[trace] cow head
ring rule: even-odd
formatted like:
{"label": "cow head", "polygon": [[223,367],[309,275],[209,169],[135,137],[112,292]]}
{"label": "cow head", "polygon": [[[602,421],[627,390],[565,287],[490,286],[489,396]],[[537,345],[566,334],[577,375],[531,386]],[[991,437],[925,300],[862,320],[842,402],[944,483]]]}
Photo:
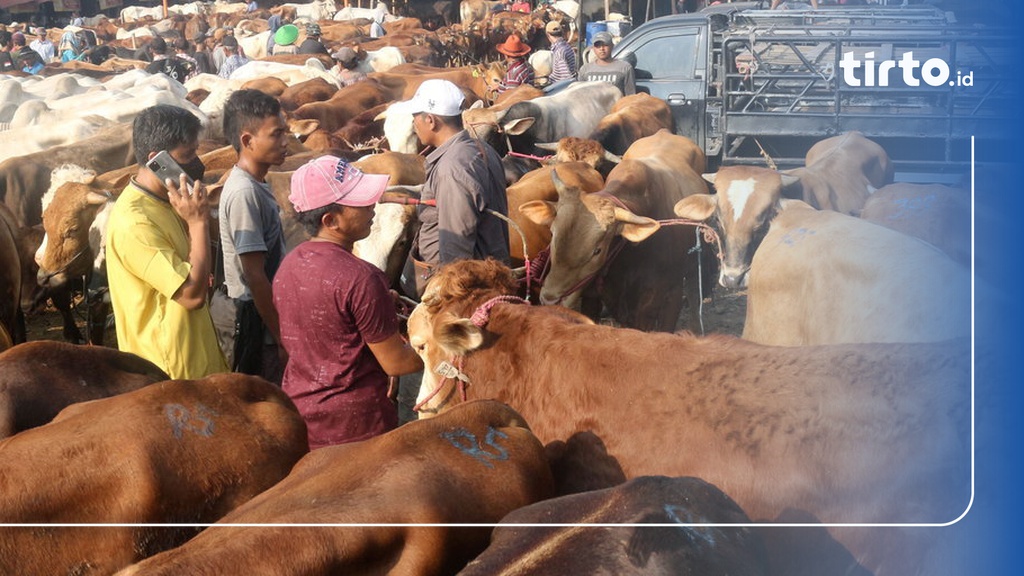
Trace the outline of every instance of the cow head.
{"label": "cow head", "polygon": [[554,163],[575,162],[585,162],[606,177],[611,169],[622,161],[621,157],[608,151],[596,140],[574,137],[566,137],[561,139],[556,143],[537,143],[537,147],[543,150],[554,152],[552,159]]}
{"label": "cow head", "polygon": [[[463,124],[472,136],[489,144],[502,155],[509,151],[507,138],[526,136],[535,123],[539,112],[535,104],[528,102],[519,102],[504,110],[497,110],[475,106],[463,112]],[[519,152],[531,152],[533,142],[528,142],[528,145],[519,145]]]}
{"label": "cow head", "polygon": [[723,287],[732,288],[746,285],[746,279],[754,254],[780,207],[783,187],[793,184],[794,177],[764,168],[739,166],[722,168],[715,174],[705,174],[704,178],[716,187],[717,195],[699,194],[686,197],[675,205],[676,216],[693,220],[706,221],[713,217],[722,240],[722,262],[719,282]]}
{"label": "cow head", "polygon": [[39,265],[38,280],[41,286],[51,288],[62,286],[70,278],[86,276],[103,263],[103,244],[102,233],[106,216],[114,202],[112,192],[94,187],[95,173],[75,166],[65,165],[55,170],[51,178],[51,189],[43,198],[43,225],[46,234],[34,258]]}
{"label": "cow head", "polygon": [[655,220],[634,214],[613,197],[605,193],[584,193],[577,187],[566,185],[552,169],[552,179],[558,192],[558,202],[535,201],[522,204],[518,209],[536,224],[549,226],[551,230],[550,257],[551,267],[540,296],[542,304],[560,304],[577,310],[581,302],[581,287],[597,276],[609,261],[609,256],[618,241],[641,242],[661,227]]}
{"label": "cow head", "polygon": [[[485,345],[488,340],[486,329],[475,324],[468,318],[478,306],[494,296],[515,294],[519,287],[510,269],[495,261],[463,260],[443,267],[430,279],[421,302],[414,310],[408,320],[409,342],[423,360],[425,367],[417,403],[420,407],[421,417],[429,417],[461,400],[455,392],[454,380],[442,378],[437,368],[447,361],[451,365],[461,364],[454,359],[464,358]],[[450,388],[435,392],[441,385]]]}

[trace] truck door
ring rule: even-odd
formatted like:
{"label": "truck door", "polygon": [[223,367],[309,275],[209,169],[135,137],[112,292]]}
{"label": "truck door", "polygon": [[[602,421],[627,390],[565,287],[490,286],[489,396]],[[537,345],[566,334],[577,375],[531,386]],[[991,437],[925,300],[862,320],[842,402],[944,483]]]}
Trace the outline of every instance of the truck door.
{"label": "truck door", "polygon": [[708,60],[704,26],[695,25],[686,27],[658,30],[651,30],[649,34],[627,39],[615,57],[633,62],[637,91],[646,92],[667,102],[672,110],[676,126],[676,133],[690,138],[703,149],[705,145],[705,106]]}

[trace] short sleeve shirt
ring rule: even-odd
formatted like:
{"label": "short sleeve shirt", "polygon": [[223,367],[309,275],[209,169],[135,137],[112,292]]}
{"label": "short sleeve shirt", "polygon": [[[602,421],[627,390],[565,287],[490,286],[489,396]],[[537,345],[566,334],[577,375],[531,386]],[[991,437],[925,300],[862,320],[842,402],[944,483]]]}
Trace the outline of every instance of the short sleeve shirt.
{"label": "short sleeve shirt", "polygon": [[633,67],[628,61],[614,60],[607,64],[601,64],[597,62],[591,62],[586,64],[580,69],[578,77],[579,81],[604,81],[616,85],[625,96],[635,94],[635,83]]}
{"label": "short sleeve shirt", "polygon": [[240,255],[255,252],[265,252],[265,272],[272,281],[284,256],[285,247],[280,209],[268,185],[255,179],[247,172],[236,166],[232,169],[222,189],[218,212],[221,248],[224,261],[225,284],[230,297],[242,300],[252,300],[252,294],[242,275]]}
{"label": "short sleeve shirt", "polygon": [[331,242],[308,241],[301,244],[286,256],[275,278],[273,288],[275,305],[279,314],[282,344],[290,356],[281,385],[306,420],[311,449],[331,445],[362,440],[381,434],[397,426],[397,409],[387,397],[388,377],[367,345],[385,340],[398,332],[398,321],[385,275],[378,269]]}
{"label": "short sleeve shirt", "polygon": [[185,225],[175,213],[168,202],[147,194],[134,184],[129,184],[118,199],[111,213],[106,232],[107,270],[119,349],[138,355],[154,363],[175,379],[195,379],[219,372],[227,372],[228,368],[217,339],[208,307],[204,305],[196,310],[190,310],[171,299],[187,278],[191,267],[188,261],[190,244]]}

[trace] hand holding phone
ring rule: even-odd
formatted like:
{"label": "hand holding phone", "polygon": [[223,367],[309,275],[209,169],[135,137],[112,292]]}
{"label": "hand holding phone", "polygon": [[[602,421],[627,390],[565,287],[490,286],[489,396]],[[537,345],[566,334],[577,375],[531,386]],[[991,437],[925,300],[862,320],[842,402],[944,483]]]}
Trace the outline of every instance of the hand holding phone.
{"label": "hand holding phone", "polygon": [[195,182],[187,175],[181,167],[171,156],[166,150],[158,153],[146,163],[146,167],[159,177],[161,182],[165,182],[169,179],[177,185],[179,183],[181,175],[185,174],[186,182],[190,188]]}

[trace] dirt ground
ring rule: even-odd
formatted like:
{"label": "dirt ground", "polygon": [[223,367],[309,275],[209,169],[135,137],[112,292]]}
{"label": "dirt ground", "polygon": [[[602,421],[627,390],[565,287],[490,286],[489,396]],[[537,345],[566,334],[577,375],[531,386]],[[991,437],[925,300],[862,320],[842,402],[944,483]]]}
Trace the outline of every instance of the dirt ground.
{"label": "dirt ground", "polygon": [[[705,333],[720,333],[741,336],[746,306],[746,291],[730,291],[716,286],[711,303],[705,303],[703,313]],[[50,306],[41,312],[35,314],[27,319],[28,340],[62,340],[62,322],[59,313]],[[111,347],[116,347],[116,337],[113,327],[106,330],[104,344]],[[85,333],[84,307],[76,311],[76,319],[80,330]]]}

